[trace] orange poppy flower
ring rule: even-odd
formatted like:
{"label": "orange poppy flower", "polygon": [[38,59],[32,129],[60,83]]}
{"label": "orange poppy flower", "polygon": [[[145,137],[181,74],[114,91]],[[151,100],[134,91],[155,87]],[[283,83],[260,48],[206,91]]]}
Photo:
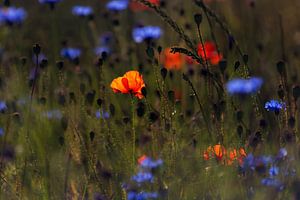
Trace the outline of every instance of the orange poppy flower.
{"label": "orange poppy flower", "polygon": [[225,149],[222,145],[218,144],[213,147],[213,151],[215,155],[218,160],[222,160],[223,156],[224,155],[226,154],[226,150]]}
{"label": "orange poppy flower", "polygon": [[182,55],[179,53],[171,53],[171,48],[168,48],[164,50],[164,54],[162,60],[162,61],[164,64],[165,68],[169,69],[170,70],[174,69],[177,70],[181,69],[184,63],[184,59]]}
{"label": "orange poppy flower", "polygon": [[204,51],[202,44],[198,44],[198,54],[204,61],[208,60],[212,65],[216,65],[221,61],[223,57],[222,54],[218,54],[216,47],[216,45],[212,42],[207,41],[207,42],[204,43]]}
{"label": "orange poppy flower", "polygon": [[129,71],[128,73],[127,71],[123,77],[119,77],[113,80],[110,86],[112,87],[113,92],[118,93],[128,94],[129,93],[134,95],[138,98],[141,99],[145,96],[142,95],[142,88],[146,86],[145,85],[142,75],[137,71]]}
{"label": "orange poppy flower", "polygon": [[[146,6],[138,2],[132,0],[130,3],[130,9],[133,11],[142,11],[149,10],[151,9]],[[157,6],[159,6],[160,2],[160,0],[147,0],[151,3]]]}

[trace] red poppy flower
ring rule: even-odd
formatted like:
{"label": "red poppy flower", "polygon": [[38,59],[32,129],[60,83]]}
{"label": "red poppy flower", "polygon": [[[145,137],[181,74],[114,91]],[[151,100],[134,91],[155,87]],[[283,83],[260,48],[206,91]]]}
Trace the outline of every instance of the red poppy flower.
{"label": "red poppy flower", "polygon": [[164,50],[163,54],[162,61],[164,64],[165,68],[169,69],[170,70],[174,69],[177,70],[181,69],[184,64],[184,60],[183,56],[179,53],[171,53],[171,48],[168,48]]}
{"label": "red poppy flower", "polygon": [[222,59],[223,58],[222,54],[218,54],[216,47],[216,45],[212,42],[207,41],[207,42],[204,43],[204,51],[202,44],[198,44],[198,54],[205,62],[206,60],[208,61],[213,65],[217,65]]}
{"label": "red poppy flower", "polygon": [[[130,3],[130,8],[131,10],[136,12],[141,11],[149,10],[151,9],[146,6],[138,2],[132,0]],[[159,6],[160,2],[160,0],[147,0],[151,3],[157,6]]]}
{"label": "red poppy flower", "polygon": [[129,71],[128,73],[127,71],[123,77],[119,77],[113,80],[110,86],[112,87],[113,92],[118,93],[129,94],[129,93],[134,95],[138,98],[141,99],[145,96],[142,95],[142,88],[146,86],[145,85],[142,75],[137,71]]}

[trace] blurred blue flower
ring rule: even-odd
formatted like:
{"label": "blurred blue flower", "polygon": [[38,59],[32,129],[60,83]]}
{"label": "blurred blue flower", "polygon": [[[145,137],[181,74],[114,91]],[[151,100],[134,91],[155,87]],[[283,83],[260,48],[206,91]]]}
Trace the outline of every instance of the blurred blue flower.
{"label": "blurred blue flower", "polygon": [[83,17],[91,15],[93,13],[93,9],[89,6],[83,6],[77,5],[79,6],[73,6],[72,11],[73,14],[79,16]]}
{"label": "blurred blue flower", "polygon": [[159,39],[161,37],[162,33],[162,31],[160,27],[156,26],[146,26],[142,27],[138,27],[134,28],[132,34],[133,38],[136,43],[140,43],[147,39]]}
{"label": "blurred blue flower", "polygon": [[58,120],[62,119],[63,116],[61,111],[57,109],[56,110],[52,110],[44,112],[43,115],[43,116],[48,118],[49,119],[58,119]]}
{"label": "blurred blue flower", "polygon": [[105,46],[98,46],[100,47],[96,47],[94,50],[94,52],[97,56],[101,56],[103,52],[107,52],[105,53],[110,54],[111,51],[109,47]]}
{"label": "blurred blue flower", "polygon": [[81,54],[81,50],[77,48],[73,48],[67,47],[69,48],[63,48],[60,53],[62,57],[66,58],[72,61],[73,60],[78,59]]}
{"label": "blurred blue flower", "polygon": [[99,111],[96,111],[95,115],[97,119],[104,118],[102,119],[106,119],[110,118],[110,116],[109,112],[102,111],[98,110]]}
{"label": "blurred blue flower", "polygon": [[140,200],[155,199],[159,197],[157,196],[159,196],[157,192],[143,192],[143,191],[138,193],[133,191],[131,191],[127,193],[127,200]]}
{"label": "blurred blue flower", "polygon": [[40,0],[38,1],[42,4],[53,4],[58,3],[62,0]]}
{"label": "blurred blue flower", "polygon": [[265,109],[269,111],[279,112],[280,110],[285,108],[285,103],[275,100],[271,100],[265,103]]}
{"label": "blurred blue flower", "polygon": [[272,176],[277,176],[279,173],[279,168],[276,166],[272,166],[269,170],[269,175]]}
{"label": "blurred blue flower", "polygon": [[266,186],[273,187],[281,191],[282,190],[284,189],[284,185],[282,184],[280,180],[273,178],[265,178],[261,180],[261,183]]}
{"label": "blurred blue flower", "polygon": [[7,110],[8,108],[6,102],[2,101],[0,101],[0,112],[3,112]]}
{"label": "blurred blue flower", "polygon": [[2,7],[0,10],[0,23],[14,24],[18,24],[22,23],[25,19],[27,15],[26,11],[22,8],[8,7]]}
{"label": "blurred blue flower", "polygon": [[256,93],[261,87],[263,83],[263,81],[261,78],[255,77],[251,77],[253,78],[247,79],[238,78],[230,80],[226,85],[227,90],[230,95],[234,95],[237,94],[241,95],[250,94]]}
{"label": "blurred blue flower", "polygon": [[111,11],[121,11],[127,9],[128,5],[129,5],[129,1],[127,0],[113,0],[109,1],[106,5],[106,8]]}
{"label": "blurred blue flower", "polygon": [[5,133],[4,129],[0,127],[0,136],[3,136]]}
{"label": "blurred blue flower", "polygon": [[278,159],[282,159],[288,155],[286,154],[288,154],[286,149],[285,148],[281,148],[278,153],[277,157]]}
{"label": "blurred blue flower", "polygon": [[144,168],[149,168],[151,169],[156,168],[162,165],[163,163],[164,162],[160,159],[156,160],[154,160],[148,157],[145,158],[145,159],[140,162],[140,166]]}
{"label": "blurred blue flower", "polygon": [[132,180],[138,183],[148,182],[152,182],[154,181],[154,177],[153,177],[152,173],[148,172],[143,172],[141,171],[136,174],[137,175],[132,176],[131,180]]}

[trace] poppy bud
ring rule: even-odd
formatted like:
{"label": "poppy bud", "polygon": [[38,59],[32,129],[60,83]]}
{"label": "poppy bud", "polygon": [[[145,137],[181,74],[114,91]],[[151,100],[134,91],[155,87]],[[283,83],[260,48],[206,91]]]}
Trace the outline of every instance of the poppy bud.
{"label": "poppy bud", "polygon": [[145,87],[144,86],[141,90],[142,95],[145,97],[147,96],[147,91]]}
{"label": "poppy bud", "polygon": [[283,74],[285,70],[285,63],[283,61],[279,61],[277,64],[277,70],[280,75],[284,75]]}
{"label": "poppy bud", "polygon": [[97,98],[97,104],[100,108],[102,105],[103,101],[100,97],[98,100]]}
{"label": "poppy bud", "polygon": [[111,116],[114,116],[115,112],[115,106],[112,104],[110,104],[109,107],[109,109]]}
{"label": "poppy bud", "polygon": [[195,22],[197,25],[198,26],[201,24],[202,20],[202,14],[195,14],[194,17]]}
{"label": "poppy bud", "polygon": [[91,131],[89,134],[91,142],[93,141],[95,136],[95,132]]}
{"label": "poppy bud", "polygon": [[162,68],[161,71],[161,75],[163,79],[165,79],[167,75],[168,71],[166,68]]}
{"label": "poppy bud", "polygon": [[64,95],[63,94],[59,94],[58,97],[58,103],[63,106],[65,105],[66,100]]}
{"label": "poppy bud", "polygon": [[153,58],[154,56],[154,51],[152,47],[148,47],[146,51],[147,54],[149,58]]}
{"label": "poppy bud", "polygon": [[226,60],[222,60],[219,62],[219,66],[222,73],[224,73],[227,67],[227,61]]}
{"label": "poppy bud", "polygon": [[162,48],[163,47],[159,46],[157,48],[158,53],[160,54],[162,52]]}
{"label": "poppy bud", "polygon": [[64,138],[65,137],[61,136],[57,139],[59,140],[59,143],[62,147],[64,144]]}
{"label": "poppy bud", "polygon": [[243,133],[243,127],[240,125],[239,125],[236,130],[239,137],[241,138]]}
{"label": "poppy bud", "polygon": [[245,64],[247,64],[249,59],[248,55],[246,54],[244,55],[243,56],[243,60]]}
{"label": "poppy bud", "polygon": [[33,52],[35,55],[39,55],[41,51],[41,48],[39,44],[35,44],[33,47]]}
{"label": "poppy bud", "polygon": [[175,96],[175,95],[174,91],[168,91],[168,97],[169,101],[174,102]]}
{"label": "poppy bud", "polygon": [[62,70],[64,65],[64,62],[62,61],[58,61],[56,64],[57,68],[60,70]]}
{"label": "poppy bud", "polygon": [[237,111],[236,116],[237,121],[240,122],[243,120],[244,113],[242,112],[244,111]]}
{"label": "poppy bud", "polygon": [[300,96],[300,86],[295,86],[293,89],[293,96],[296,101]]}
{"label": "poppy bud", "polygon": [[22,57],[21,60],[22,65],[24,66],[26,63],[27,62],[27,58],[26,57]]}
{"label": "poppy bud", "polygon": [[295,122],[296,122],[294,117],[293,116],[288,119],[288,124],[290,128],[294,128],[295,126]]}
{"label": "poppy bud", "polygon": [[89,92],[86,94],[86,101],[88,104],[92,105],[94,100],[95,94],[96,93],[94,90]]}
{"label": "poppy bud", "polygon": [[145,113],[145,104],[141,102],[139,102],[136,110],[138,118],[139,117],[143,117]]}
{"label": "poppy bud", "polygon": [[47,59],[43,59],[40,64],[40,68],[42,69],[47,67],[48,63],[48,60]]}
{"label": "poppy bud", "polygon": [[265,119],[261,119],[259,123],[259,126],[264,129],[265,128],[267,127],[267,123]]}
{"label": "poppy bud", "polygon": [[151,112],[149,115],[149,119],[153,124],[159,117],[159,113],[155,112]]}

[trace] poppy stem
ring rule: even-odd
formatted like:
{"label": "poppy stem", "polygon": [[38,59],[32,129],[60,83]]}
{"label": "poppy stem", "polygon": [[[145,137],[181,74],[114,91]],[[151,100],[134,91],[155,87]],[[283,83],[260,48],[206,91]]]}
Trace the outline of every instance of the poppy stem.
{"label": "poppy stem", "polygon": [[131,93],[131,101],[132,117],[132,165],[133,163],[132,167],[136,166],[135,165],[135,142],[136,138],[135,123],[135,111],[134,107],[135,103],[134,101],[134,97]]}

